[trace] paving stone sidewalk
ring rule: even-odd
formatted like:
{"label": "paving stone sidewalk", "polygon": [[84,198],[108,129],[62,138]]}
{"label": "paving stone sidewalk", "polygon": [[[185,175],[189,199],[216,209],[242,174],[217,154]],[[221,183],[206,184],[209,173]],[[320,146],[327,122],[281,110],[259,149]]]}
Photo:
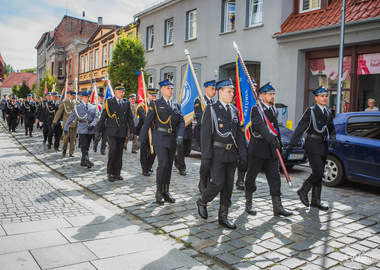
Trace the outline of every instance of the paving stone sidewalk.
{"label": "paving stone sidewalk", "polygon": [[[0,270],[37,269],[83,270],[136,269],[210,269],[202,263],[191,257],[201,257],[192,250],[185,248],[177,249],[178,244],[167,236],[154,234],[154,228],[148,224],[127,215],[125,211],[90,192],[85,190],[70,180],[66,180],[51,173],[45,165],[41,166],[1,127],[0,138]],[[211,268],[222,269],[218,264],[210,264]]]}
{"label": "paving stone sidewalk", "polygon": [[[297,166],[291,173],[293,187],[289,188],[283,179],[282,189],[284,206],[295,214],[288,218],[273,217],[271,200],[264,174],[259,174],[257,191],[254,196],[254,203],[258,211],[257,217],[248,216],[244,211],[243,191],[234,190],[229,216],[236,221],[238,229],[234,232],[224,229],[217,225],[218,199],[209,205],[209,219],[205,221],[198,217],[195,201],[199,195],[197,188],[200,159],[197,153],[186,159],[188,176],[181,176],[174,168],[171,184],[171,192],[178,202],[174,204],[157,205],[154,198],[155,184],[155,174],[149,177],[142,176],[139,161],[139,155],[130,153],[130,148],[124,152],[122,174],[125,180],[111,183],[106,180],[106,165],[107,157],[90,151],[90,158],[96,164],[91,170],[80,166],[80,150],[76,152],[74,158],[67,157],[62,158],[60,151],[48,150],[46,146],[41,146],[41,134],[38,130],[34,138],[28,138],[21,132],[12,135],[33,155],[42,162],[84,188],[97,194],[165,234],[170,236],[187,247],[191,247],[196,253],[205,255],[235,269],[327,269],[376,269],[380,268],[380,209],[379,205],[380,199],[378,189],[373,191],[357,190],[353,188],[333,188],[323,187],[322,198],[331,207],[328,212],[305,208],[299,201],[296,191],[311,171],[306,167]],[[205,260],[204,264],[212,264],[212,260]]]}

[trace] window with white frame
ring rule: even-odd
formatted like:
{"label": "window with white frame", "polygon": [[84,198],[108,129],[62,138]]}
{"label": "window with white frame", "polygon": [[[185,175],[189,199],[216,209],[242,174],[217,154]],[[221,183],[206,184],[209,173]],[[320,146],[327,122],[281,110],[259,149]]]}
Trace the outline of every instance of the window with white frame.
{"label": "window with white frame", "polygon": [[154,46],[154,26],[151,26],[147,27],[147,50],[153,50]]}
{"label": "window with white frame", "polygon": [[82,74],[84,71],[84,57],[82,54],[80,62],[81,63],[81,67],[80,70]]}
{"label": "window with white frame", "polygon": [[229,0],[225,0],[224,2],[224,6],[223,27],[223,31],[226,32],[235,30],[235,1]]}
{"label": "window with white frame", "polygon": [[84,58],[85,59],[84,64],[84,72],[87,72],[88,70],[88,54],[86,54]]}
{"label": "window with white frame", "polygon": [[195,39],[197,35],[197,10],[194,10],[187,12],[187,36],[186,34],[187,39]]}
{"label": "window with white frame", "polygon": [[112,59],[113,44],[115,43],[111,42],[109,44],[109,56],[108,60],[109,58],[108,63],[110,63]]}
{"label": "window with white frame", "polygon": [[91,51],[89,55],[90,60],[89,61],[89,69],[90,71],[93,70],[93,52]]}
{"label": "window with white frame", "polygon": [[320,9],[321,0],[300,0],[300,12],[306,12],[314,10]]}
{"label": "window with white frame", "polygon": [[148,88],[154,88],[154,79],[153,75],[150,75],[148,78]]}
{"label": "window with white frame", "polygon": [[167,79],[171,81],[173,81],[174,76],[173,73],[165,73],[165,79]]}
{"label": "window with white frame", "polygon": [[107,64],[107,45],[108,44],[104,45],[102,51],[103,55],[102,60],[102,67],[105,67]]}
{"label": "window with white frame", "polygon": [[261,24],[262,22],[263,3],[263,0],[249,0],[249,17],[248,26],[252,26],[254,25]]}
{"label": "window with white frame", "polygon": [[59,62],[58,65],[58,76],[61,77],[63,76],[63,62]]}
{"label": "window with white frame", "polygon": [[165,45],[168,45],[173,44],[173,31],[174,23],[173,18],[172,18],[165,21]]}
{"label": "window with white frame", "polygon": [[95,50],[94,63],[94,69],[98,69],[99,67],[98,62],[99,64],[99,49],[97,49]]}

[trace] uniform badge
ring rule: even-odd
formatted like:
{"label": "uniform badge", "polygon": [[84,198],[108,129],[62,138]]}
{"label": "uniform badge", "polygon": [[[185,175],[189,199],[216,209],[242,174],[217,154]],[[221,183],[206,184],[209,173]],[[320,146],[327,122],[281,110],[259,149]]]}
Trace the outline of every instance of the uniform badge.
{"label": "uniform badge", "polygon": [[220,128],[223,128],[223,124],[221,122],[219,125]]}
{"label": "uniform badge", "polygon": [[221,105],[219,105],[219,109],[223,109]]}
{"label": "uniform badge", "polygon": [[165,109],[165,107],[159,107],[159,109]]}

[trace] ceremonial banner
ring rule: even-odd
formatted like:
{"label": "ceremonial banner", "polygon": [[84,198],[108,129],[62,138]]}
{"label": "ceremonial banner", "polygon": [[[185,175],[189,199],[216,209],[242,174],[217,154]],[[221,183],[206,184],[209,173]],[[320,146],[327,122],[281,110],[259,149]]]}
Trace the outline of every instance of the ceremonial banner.
{"label": "ceremonial banner", "polygon": [[180,101],[182,113],[185,121],[185,126],[186,126],[192,123],[193,119],[194,111],[194,101],[199,95],[196,82],[192,72],[191,69],[190,64],[188,64],[185,72],[182,84],[181,91]]}
{"label": "ceremonial banner", "polygon": [[248,145],[250,137],[249,129],[251,125],[250,118],[250,113],[251,109],[256,103],[255,97],[253,93],[254,89],[252,89],[249,80],[251,79],[246,76],[239,58],[237,56],[236,63],[236,105],[239,110],[240,114],[240,122],[242,126],[243,124],[246,143]]}
{"label": "ceremonial banner", "polygon": [[68,88],[68,78],[66,78],[65,87],[62,89],[60,101],[61,103],[65,98],[66,100],[67,95],[66,92],[67,94]]}
{"label": "ceremonial banner", "polygon": [[137,72],[135,73],[139,75],[138,80],[138,84],[137,101],[137,105],[144,104],[145,96],[144,91],[144,86],[143,79],[144,81],[143,74],[143,73],[139,71],[135,71]]}

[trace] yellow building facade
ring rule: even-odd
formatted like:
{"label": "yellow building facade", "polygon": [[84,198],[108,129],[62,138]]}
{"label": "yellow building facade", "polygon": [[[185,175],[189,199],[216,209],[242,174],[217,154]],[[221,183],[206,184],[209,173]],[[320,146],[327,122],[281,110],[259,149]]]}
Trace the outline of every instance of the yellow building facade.
{"label": "yellow building facade", "polygon": [[122,27],[114,25],[100,25],[88,41],[88,47],[79,53],[79,64],[78,87],[79,92],[85,90],[91,90],[91,84],[96,83],[99,92],[105,92],[103,79],[108,78],[108,67],[112,57],[112,52],[123,30],[125,34],[133,34],[136,38],[137,34],[137,27],[131,27],[132,23],[126,26]]}

